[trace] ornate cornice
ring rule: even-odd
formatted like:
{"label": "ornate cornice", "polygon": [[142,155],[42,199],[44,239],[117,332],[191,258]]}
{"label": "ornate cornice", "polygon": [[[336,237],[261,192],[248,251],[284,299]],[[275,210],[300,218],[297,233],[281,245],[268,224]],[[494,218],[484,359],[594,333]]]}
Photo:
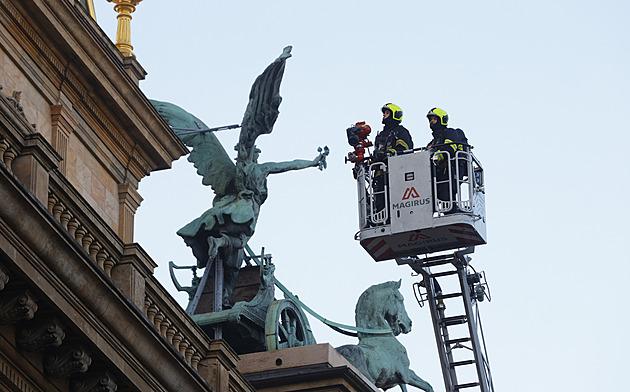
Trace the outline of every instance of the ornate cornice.
{"label": "ornate cornice", "polygon": [[125,139],[115,126],[109,121],[107,117],[99,108],[90,97],[87,88],[86,90],[72,72],[68,72],[66,76],[69,83],[78,95],[79,101],[89,112],[102,128],[96,127],[92,128],[99,138],[110,145],[114,144],[118,147],[119,155],[121,152],[123,156],[117,157],[123,162],[128,161],[129,157],[133,159],[143,171],[144,176],[148,175],[151,171],[151,167],[138,152],[136,148],[126,141]]}
{"label": "ornate cornice", "polygon": [[29,320],[33,318],[38,308],[36,300],[29,291],[21,291],[23,292],[9,293],[3,293],[0,297],[0,324],[13,324],[19,321],[25,320]]}
{"label": "ornate cornice", "polygon": [[112,376],[108,373],[104,373],[99,375],[89,376],[85,376],[78,379],[73,380],[70,384],[70,392],[115,392],[118,387],[115,381]]}
{"label": "ornate cornice", "polygon": [[[57,73],[56,77],[62,80],[61,89],[71,87],[78,99],[74,104],[79,104],[85,108],[99,125],[91,128],[106,145],[115,145],[118,157],[121,162],[128,162],[130,157],[141,171],[139,179],[147,175],[152,171],[152,167],[136,149],[125,139],[120,131],[110,122],[108,118],[90,96],[89,92],[75,75],[48,47],[45,43],[11,3],[7,0],[0,0],[0,6],[19,29],[33,45],[40,55],[44,57]],[[126,74],[120,62],[121,77]]]}
{"label": "ornate cornice", "polygon": [[73,346],[69,347],[63,347],[51,352],[49,352],[45,355],[43,364],[45,373],[50,376],[58,378],[86,372],[91,364],[92,360],[87,350],[81,346]]}
{"label": "ornate cornice", "polygon": [[63,325],[56,319],[51,319],[32,325],[20,325],[16,331],[16,344],[27,351],[39,351],[52,348],[59,347],[65,337],[65,333],[63,329]]}
{"label": "ornate cornice", "polygon": [[61,61],[60,62],[44,42],[30,26],[22,16],[8,0],[0,0],[0,4],[14,21],[43,55],[47,58],[51,65],[61,74],[63,74],[64,66]]}
{"label": "ornate cornice", "polygon": [[[11,268],[23,266],[36,266],[26,275],[30,284],[46,283],[37,289],[47,297],[42,297],[42,307],[46,306],[53,297],[47,295],[52,291],[62,294],[54,301],[66,317],[57,316],[69,323],[66,332],[73,341],[87,339],[85,346],[94,350],[94,368],[103,369],[104,364],[99,358],[107,358],[109,366],[114,365],[118,376],[124,375],[124,384],[145,391],[212,391],[206,380],[200,375],[196,366],[205,355],[209,344],[207,336],[186,315],[184,311],[153,276],[146,278],[153,294],[158,290],[166,297],[159,302],[172,322],[189,346],[185,347],[181,344],[177,347],[167,340],[150,324],[141,309],[137,308],[107,276],[99,271],[83,248],[72,240],[59,222],[43,206],[28,195],[26,189],[0,164],[0,200],[16,208],[0,209],[0,246],[6,255],[21,255],[10,264]],[[66,338],[61,346],[53,351],[63,348],[70,339]],[[72,335],[72,331],[81,331],[80,336]],[[188,352],[192,352],[188,366],[187,361]],[[43,240],[47,246],[41,246]],[[47,312],[54,309],[42,309]],[[186,356],[182,357],[184,349]]]}

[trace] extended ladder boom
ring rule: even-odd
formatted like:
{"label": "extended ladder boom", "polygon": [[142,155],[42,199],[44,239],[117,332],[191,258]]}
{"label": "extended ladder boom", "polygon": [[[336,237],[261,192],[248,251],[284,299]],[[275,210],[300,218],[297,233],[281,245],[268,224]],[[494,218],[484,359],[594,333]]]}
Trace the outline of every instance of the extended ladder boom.
{"label": "extended ladder boom", "polygon": [[477,390],[483,392],[494,392],[479,316],[477,304],[485,298],[489,298],[483,273],[476,273],[469,264],[470,258],[466,255],[473,252],[475,248],[468,248],[451,254],[420,259],[415,257],[397,259],[398,264],[408,264],[412,269],[423,277],[423,281],[415,285],[418,291],[417,296],[420,305],[427,303],[431,312],[437,346],[443,373],[446,392],[453,392],[463,390]]}

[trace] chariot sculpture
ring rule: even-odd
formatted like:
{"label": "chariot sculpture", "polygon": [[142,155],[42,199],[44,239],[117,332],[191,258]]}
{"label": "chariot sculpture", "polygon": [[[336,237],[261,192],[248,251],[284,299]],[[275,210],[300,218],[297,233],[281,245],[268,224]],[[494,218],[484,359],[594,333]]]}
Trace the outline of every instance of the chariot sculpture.
{"label": "chariot sculpture", "polygon": [[[192,305],[202,295],[211,271],[215,271],[213,279],[223,284],[214,287],[215,306],[211,312],[195,314],[194,309],[187,309],[195,322],[203,328],[209,327],[217,329],[227,325],[227,340],[238,353],[287,348],[316,343],[301,307],[306,306],[278,283],[279,287],[285,292],[285,299],[276,300],[274,294],[274,267],[270,262],[270,255],[254,256],[247,244],[254,233],[261,205],[265,202],[268,192],[266,179],[268,175],[311,167],[326,168],[327,147],[317,149],[319,153],[313,160],[258,163],[260,151],[254,144],[258,136],[270,133],[278,116],[281,99],[279,89],[286,61],[291,55],[288,46],[283,52],[256,80],[251,90],[248,105],[242,122],[235,163],[230,158],[213,132],[220,128],[210,129],[199,119],[178,106],[165,102],[151,101],[158,111],[185,144],[193,149],[188,158],[203,178],[202,183],[211,186],[215,194],[212,207],[177,232],[191,248],[197,264],[191,267],[180,267],[170,262],[171,278],[178,290],[188,292]],[[388,282],[370,287],[357,302],[356,315],[357,328],[334,323],[333,329],[340,330],[339,326],[358,331],[359,344],[342,346],[336,349],[378,387],[385,389],[398,385],[406,392],[405,384],[413,385],[428,392],[432,391],[431,386],[409,369],[409,361],[404,347],[394,336],[411,331],[411,322],[404,308],[399,282]],[[257,260],[260,277],[258,290],[255,295],[235,303],[234,290],[243,260]],[[177,282],[173,271],[178,268],[192,268],[194,276],[192,286],[184,287]],[[203,279],[196,276],[197,268],[206,268]],[[244,250],[248,251],[250,257],[244,256]],[[235,125],[221,128],[239,128]]]}

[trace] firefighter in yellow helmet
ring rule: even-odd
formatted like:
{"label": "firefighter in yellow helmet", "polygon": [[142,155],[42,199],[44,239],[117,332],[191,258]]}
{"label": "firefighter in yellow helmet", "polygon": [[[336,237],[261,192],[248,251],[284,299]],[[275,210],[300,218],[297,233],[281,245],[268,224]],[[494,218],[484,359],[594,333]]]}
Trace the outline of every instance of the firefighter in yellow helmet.
{"label": "firefighter in yellow helmet", "polygon": [[401,124],[403,113],[402,109],[396,105],[391,103],[386,103],[381,109],[383,116],[382,122],[384,125],[383,130],[376,135],[375,142],[375,149],[373,158],[380,161],[385,161],[388,155],[395,155],[403,151],[413,149],[413,142],[409,131]]}
{"label": "firefighter in yellow helmet", "polygon": [[[375,142],[375,149],[372,157],[374,161],[387,162],[387,157],[401,153],[403,151],[413,149],[413,142],[409,131],[401,124],[403,113],[400,107],[392,103],[386,103],[381,109],[383,116],[382,122],[384,125],[383,130],[376,135]],[[375,199],[375,205],[377,212],[386,207],[384,195],[381,192],[385,189],[386,179],[385,171],[377,170],[373,175],[374,177],[373,188],[377,195]]]}
{"label": "firefighter in yellow helmet", "polygon": [[[445,213],[455,213],[459,210],[455,203],[458,185],[455,176],[457,166],[459,169],[460,177],[466,173],[466,164],[464,159],[459,159],[457,163],[452,159],[456,157],[457,152],[468,150],[468,141],[463,131],[459,128],[455,129],[448,127],[449,116],[445,110],[436,107],[431,109],[427,114],[433,138],[426,147],[436,153],[431,157],[436,170],[436,180],[438,181],[437,192],[437,198],[442,201],[453,201],[453,208]],[[442,182],[448,179],[448,161],[451,160],[451,192],[449,192],[449,186],[448,181]]]}

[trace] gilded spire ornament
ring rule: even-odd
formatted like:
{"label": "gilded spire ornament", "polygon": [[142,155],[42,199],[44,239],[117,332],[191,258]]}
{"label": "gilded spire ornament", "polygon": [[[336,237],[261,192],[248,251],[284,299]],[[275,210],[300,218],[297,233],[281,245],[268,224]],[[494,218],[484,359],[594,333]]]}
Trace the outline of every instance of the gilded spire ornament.
{"label": "gilded spire ornament", "polygon": [[114,10],[118,13],[117,17],[118,21],[116,39],[116,46],[125,57],[131,56],[135,57],[132,51],[133,47],[131,44],[131,21],[132,17],[131,14],[135,11],[136,7],[142,0],[108,0],[108,2],[115,3]]}

